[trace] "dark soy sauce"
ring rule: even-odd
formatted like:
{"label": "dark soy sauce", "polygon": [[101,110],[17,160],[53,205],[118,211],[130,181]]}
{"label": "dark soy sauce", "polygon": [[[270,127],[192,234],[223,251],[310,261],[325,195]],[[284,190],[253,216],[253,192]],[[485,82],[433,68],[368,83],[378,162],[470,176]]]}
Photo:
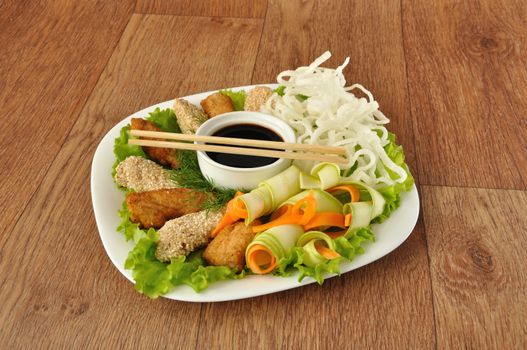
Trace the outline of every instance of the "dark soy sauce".
{"label": "dark soy sauce", "polygon": [[[223,137],[246,139],[250,139],[270,141],[284,141],[278,134],[271,130],[262,126],[255,124],[238,124],[236,125],[230,125],[215,132],[212,136]],[[255,156],[232,154],[212,152],[205,152],[213,161],[228,166],[240,168],[250,168],[259,167],[271,164],[278,160],[278,158]],[[266,149],[262,148],[245,146],[235,146],[239,147],[261,149]]]}

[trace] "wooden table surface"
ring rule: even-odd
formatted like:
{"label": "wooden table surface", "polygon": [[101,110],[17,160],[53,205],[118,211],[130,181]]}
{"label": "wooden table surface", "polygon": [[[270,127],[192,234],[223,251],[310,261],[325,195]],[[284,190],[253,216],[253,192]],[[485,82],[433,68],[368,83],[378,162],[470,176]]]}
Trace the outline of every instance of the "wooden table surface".
{"label": "wooden table surface", "polygon": [[[340,1],[261,0],[249,2],[231,0],[41,1],[0,0],[0,162],[0,348],[96,348],[309,348],[466,348],[525,349],[527,345],[527,115],[527,2],[519,0],[458,1],[376,0]],[[327,66],[334,67],[350,56],[351,62],[345,73],[349,82],[360,82],[374,93],[405,151],[421,196],[421,218],[409,239],[394,252],[373,264],[326,282],[253,299],[207,304],[177,302],[161,298],[153,301],[139,294],[110,262],[101,243],[94,220],[89,185],[91,161],[97,144],[111,127],[134,111],[175,97],[225,87],[272,82],[280,71],[308,64],[327,49],[334,54]]]}

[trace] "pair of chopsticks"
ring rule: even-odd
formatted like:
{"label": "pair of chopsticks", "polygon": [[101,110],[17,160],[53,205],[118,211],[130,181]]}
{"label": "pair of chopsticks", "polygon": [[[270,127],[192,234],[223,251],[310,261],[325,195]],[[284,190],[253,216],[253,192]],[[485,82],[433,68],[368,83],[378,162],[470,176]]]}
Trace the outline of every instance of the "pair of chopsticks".
{"label": "pair of chopsticks", "polygon": [[[313,145],[270,141],[208,136],[183,134],[175,133],[140,130],[130,130],[131,136],[152,138],[157,140],[135,139],[129,139],[128,143],[134,145],[200,151],[267,157],[330,162],[340,164],[346,164],[348,160],[341,156],[346,156],[346,149],[342,147],[335,147],[319,145]],[[207,144],[206,143],[222,144],[231,146],[222,146]],[[233,146],[257,147],[255,148],[231,147]],[[187,142],[204,142],[196,144]],[[170,140],[172,141],[163,141],[158,139]],[[183,142],[172,142],[174,141],[185,141]]]}

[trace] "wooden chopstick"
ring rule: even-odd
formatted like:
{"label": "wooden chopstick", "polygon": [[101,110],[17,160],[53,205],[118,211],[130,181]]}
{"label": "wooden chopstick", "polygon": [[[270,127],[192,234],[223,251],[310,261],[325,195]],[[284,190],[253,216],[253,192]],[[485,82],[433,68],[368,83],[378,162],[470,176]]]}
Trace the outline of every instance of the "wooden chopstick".
{"label": "wooden chopstick", "polygon": [[302,144],[282,142],[246,139],[233,138],[209,136],[183,134],[175,133],[140,130],[131,130],[130,133],[132,136],[153,138],[158,139],[164,139],[180,141],[200,142],[232,145],[243,146],[296,151],[304,151],[314,153],[346,155],[346,149],[343,147],[335,147],[320,145],[316,145]]}
{"label": "wooden chopstick", "polygon": [[342,157],[334,155],[325,155],[317,153],[302,153],[287,151],[278,151],[262,149],[222,146],[203,144],[186,143],[182,142],[162,141],[138,139],[129,139],[127,143],[134,145],[177,149],[225,153],[276,158],[280,158],[329,162],[340,164],[347,164],[348,161]]}

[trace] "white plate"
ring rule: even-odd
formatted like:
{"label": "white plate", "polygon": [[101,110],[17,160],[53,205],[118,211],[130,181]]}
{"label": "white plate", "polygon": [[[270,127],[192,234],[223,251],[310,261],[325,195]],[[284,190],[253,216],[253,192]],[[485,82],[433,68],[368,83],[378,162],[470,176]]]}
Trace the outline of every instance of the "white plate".
{"label": "white plate", "polygon": [[[131,271],[123,268],[129,251],[133,248],[133,243],[125,241],[124,236],[116,231],[120,219],[117,213],[121,206],[124,199],[124,193],[118,190],[111,176],[111,169],[114,162],[113,146],[121,128],[130,122],[131,118],[144,117],[151,111],[158,107],[163,109],[172,107],[173,101],[166,101],[141,110],[126,118],[112,128],[102,139],[94,155],[91,176],[91,190],[95,216],[101,239],[108,256],[120,272],[129,280],[133,282]],[[289,277],[261,276],[251,275],[239,280],[231,280],[214,283],[207,289],[199,294],[187,286],[178,286],[164,297],[176,300],[198,302],[213,302],[240,299],[258,296],[294,288],[316,282],[311,278],[306,278],[299,283],[295,274]],[[407,239],[415,226],[419,213],[419,198],[415,185],[412,190],[404,195],[401,201],[401,205],[383,224],[373,225],[376,241],[365,246],[365,253],[356,257],[353,261],[341,264],[341,272],[344,273],[361,267],[381,258],[395,249]],[[214,91],[183,97],[190,102],[198,105],[202,99],[214,92]],[[249,89],[255,86],[246,86],[232,89]],[[276,84],[265,85],[274,88]]]}

